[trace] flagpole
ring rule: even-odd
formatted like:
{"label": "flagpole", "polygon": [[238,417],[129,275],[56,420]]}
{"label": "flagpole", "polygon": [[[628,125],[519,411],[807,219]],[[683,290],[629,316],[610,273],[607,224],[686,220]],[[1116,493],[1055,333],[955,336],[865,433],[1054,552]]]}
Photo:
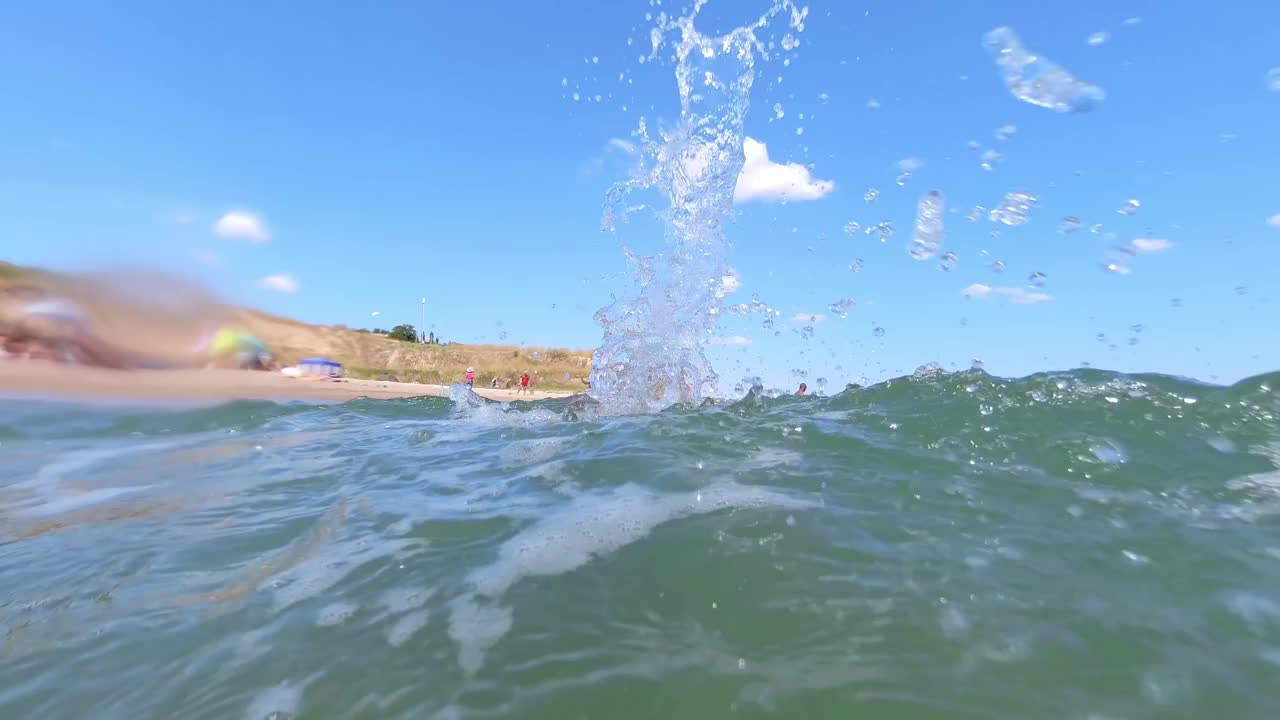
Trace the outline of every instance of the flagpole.
{"label": "flagpole", "polygon": [[426,338],[425,313],[425,307],[426,299],[425,296],[421,298],[421,327],[419,331],[419,338],[420,342],[425,342]]}

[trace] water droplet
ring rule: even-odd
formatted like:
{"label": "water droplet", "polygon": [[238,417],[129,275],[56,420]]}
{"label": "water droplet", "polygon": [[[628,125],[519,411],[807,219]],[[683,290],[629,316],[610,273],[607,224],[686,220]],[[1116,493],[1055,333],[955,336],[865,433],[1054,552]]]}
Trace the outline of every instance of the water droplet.
{"label": "water droplet", "polygon": [[1183,299],[1175,297],[1170,300],[1171,306],[1175,308],[1180,308],[1183,304]]}
{"label": "water droplet", "polygon": [[896,184],[899,186],[905,186],[910,180],[912,176],[912,173],[908,171],[904,171],[898,175],[896,179]]}
{"label": "water droplet", "polygon": [[947,252],[942,257],[940,261],[940,269],[943,271],[951,271],[958,263],[958,258],[954,252]]}
{"label": "water droplet", "polygon": [[1127,215],[1132,215],[1137,212],[1141,205],[1139,201],[1135,199],[1130,199],[1121,206],[1117,211],[1118,214]]}
{"label": "water droplet", "polygon": [[941,247],[944,237],[943,217],[944,209],[944,199],[940,190],[930,190],[918,202],[916,219],[909,248],[910,255],[917,260],[925,260],[933,257]]}
{"label": "water droplet", "polygon": [[746,669],[746,662],[744,658],[739,658],[737,664],[740,671]]}
{"label": "water droplet", "polygon": [[803,339],[807,340],[812,338],[814,333],[814,328],[810,325],[805,325],[800,330],[800,335]]}
{"label": "water droplet", "polygon": [[881,107],[881,103],[876,98],[872,97],[867,100],[865,105],[867,109],[873,110],[877,110]]}
{"label": "water droplet", "polygon": [[505,331],[500,331],[498,334],[498,339],[501,340],[506,340],[509,334]]}
{"label": "water droplet", "polygon": [[781,103],[775,103],[773,108],[776,119],[782,119],[785,115],[783,107]]}
{"label": "water droplet", "polygon": [[1080,220],[1074,216],[1065,216],[1062,220],[1059,226],[1059,233],[1064,234],[1070,234],[1077,230],[1081,224]]}
{"label": "water droplet", "polygon": [[568,79],[567,77],[563,77],[561,83],[562,87],[567,87],[568,83]]}
{"label": "water droplet", "polygon": [[861,230],[859,223],[851,221],[844,225],[843,229],[845,233],[855,235]]}
{"label": "water droplet", "polygon": [[1269,90],[1275,92],[1280,92],[1280,67],[1275,67],[1268,71],[1266,75],[1266,85]]}
{"label": "water droplet", "polygon": [[825,104],[829,101],[829,95],[824,92],[818,95],[818,100],[819,98],[820,103]]}
{"label": "water droplet", "polygon": [[804,131],[804,127],[797,127],[795,130],[795,134],[798,135],[803,135]]}
{"label": "water droplet", "polygon": [[536,351],[532,353],[532,359],[535,360],[539,360],[541,356],[540,352]]}
{"label": "water droplet", "polygon": [[997,140],[1005,141],[1011,138],[1017,133],[1017,127],[1011,124],[1006,125],[1002,126],[995,131],[994,135]]}
{"label": "water droplet", "polygon": [[992,262],[990,266],[991,271],[997,273],[1001,273],[1006,269],[1006,264],[1002,260],[997,260]]}
{"label": "water droplet", "polygon": [[1025,102],[1059,112],[1085,112],[1096,108],[1106,97],[1102,89],[1074,77],[1064,69],[1041,55],[1025,48],[1014,31],[1007,27],[999,27],[984,35],[983,45],[993,56],[1007,89],[1017,98]]}
{"label": "water droplet", "polygon": [[1248,288],[1245,286],[1238,286],[1234,288],[1235,295],[1236,294],[1239,296],[1243,296],[1248,294]]}
{"label": "water droplet", "polygon": [[1096,235],[1102,233],[1103,229],[1103,224],[1095,224],[1091,226],[1090,231],[1091,233]]}
{"label": "water droplet", "polygon": [[1028,191],[1009,192],[997,207],[990,211],[989,219],[994,222],[1010,226],[1019,226],[1029,222],[1028,213],[1038,204],[1038,198]]}
{"label": "water droplet", "polygon": [[984,170],[990,172],[1002,163],[1005,158],[1004,154],[999,151],[992,149],[988,149],[981,154],[980,159],[980,167]]}
{"label": "water droplet", "polygon": [[1098,46],[1103,44],[1108,40],[1109,36],[1107,32],[1103,31],[1099,31],[1091,34],[1087,39],[1087,44],[1091,46]]}
{"label": "water droplet", "polygon": [[800,40],[789,33],[786,33],[781,40],[781,45],[784,50],[790,51],[795,49],[800,44]]}
{"label": "water droplet", "polygon": [[877,325],[873,330],[874,337],[881,338],[885,337],[886,332],[884,328]]}
{"label": "water droplet", "polygon": [[1046,275],[1041,272],[1032,272],[1028,278],[1028,284],[1033,287],[1042,287],[1045,283],[1046,279]]}
{"label": "water droplet", "polygon": [[980,414],[984,416],[989,416],[993,414],[994,410],[992,406],[988,405],[980,405],[979,410]]}
{"label": "water droplet", "polygon": [[864,201],[867,203],[872,203],[876,202],[880,194],[876,188],[872,187],[867,190],[864,194]]}
{"label": "water droplet", "polygon": [[849,270],[852,272],[859,272],[863,267],[863,260],[860,258],[855,258],[849,265]]}
{"label": "water droplet", "polygon": [[856,306],[856,301],[850,298],[843,298],[831,304],[829,309],[832,313],[842,318],[847,318],[849,311]]}
{"label": "water droplet", "polygon": [[869,236],[878,233],[880,237],[880,242],[884,243],[894,235],[894,228],[891,222],[882,222],[875,225],[869,226],[865,229],[864,233]]}
{"label": "water droplet", "polygon": [[575,101],[579,101],[580,99],[580,93],[576,92],[575,91],[572,95],[573,100]]}
{"label": "water droplet", "polygon": [[965,218],[970,222],[977,222],[985,215],[986,209],[980,205],[976,205]]}

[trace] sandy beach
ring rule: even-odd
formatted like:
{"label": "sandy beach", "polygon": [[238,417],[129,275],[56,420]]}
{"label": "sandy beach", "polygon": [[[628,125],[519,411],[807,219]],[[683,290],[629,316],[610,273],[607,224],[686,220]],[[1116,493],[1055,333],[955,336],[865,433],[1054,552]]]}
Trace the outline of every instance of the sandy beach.
{"label": "sandy beach", "polygon": [[[448,397],[448,387],[438,385],[351,379],[327,380],[290,378],[279,373],[231,370],[154,370],[120,371],[33,361],[0,361],[0,397],[69,400],[86,400],[102,402],[215,401],[246,399],[325,401],[345,401],[363,397],[385,399],[427,396]],[[475,391],[483,397],[497,401],[537,400],[570,396],[574,393],[533,391],[519,396],[515,390],[479,388]]]}

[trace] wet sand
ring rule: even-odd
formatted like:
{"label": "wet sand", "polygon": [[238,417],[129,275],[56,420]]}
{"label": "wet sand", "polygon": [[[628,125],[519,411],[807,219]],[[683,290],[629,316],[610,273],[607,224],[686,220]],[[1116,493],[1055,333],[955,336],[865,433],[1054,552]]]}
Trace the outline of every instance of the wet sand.
{"label": "wet sand", "polygon": [[[426,396],[448,397],[448,387],[437,385],[352,379],[328,380],[291,378],[277,372],[224,370],[166,370],[120,371],[43,362],[41,361],[0,361],[0,397],[129,402],[182,401],[217,401],[245,399],[325,401],[343,401],[359,398],[400,398]],[[570,392],[538,391],[517,395],[515,390],[480,388],[475,391],[483,397],[498,401],[536,400],[571,396]]]}

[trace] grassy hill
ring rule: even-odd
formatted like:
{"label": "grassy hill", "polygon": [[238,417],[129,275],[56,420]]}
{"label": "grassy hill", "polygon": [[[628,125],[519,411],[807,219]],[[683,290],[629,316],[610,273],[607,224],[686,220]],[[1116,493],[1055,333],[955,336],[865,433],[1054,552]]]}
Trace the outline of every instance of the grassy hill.
{"label": "grassy hill", "polygon": [[324,356],[343,363],[349,376],[375,378],[387,372],[406,382],[445,383],[462,380],[467,367],[475,367],[477,385],[487,386],[492,378],[517,380],[524,371],[535,375],[538,389],[581,390],[590,370],[590,351],[564,349],[470,344],[431,345],[394,340],[379,334],[354,331],[341,326],[314,325],[224,303],[173,278],[143,273],[108,273],[98,276],[78,276],[31,269],[0,262],[0,318],[5,308],[3,297],[25,286],[71,298],[85,308],[97,332],[109,341],[118,338],[162,356],[182,357],[202,331],[230,323],[256,335],[286,364],[311,356]]}

